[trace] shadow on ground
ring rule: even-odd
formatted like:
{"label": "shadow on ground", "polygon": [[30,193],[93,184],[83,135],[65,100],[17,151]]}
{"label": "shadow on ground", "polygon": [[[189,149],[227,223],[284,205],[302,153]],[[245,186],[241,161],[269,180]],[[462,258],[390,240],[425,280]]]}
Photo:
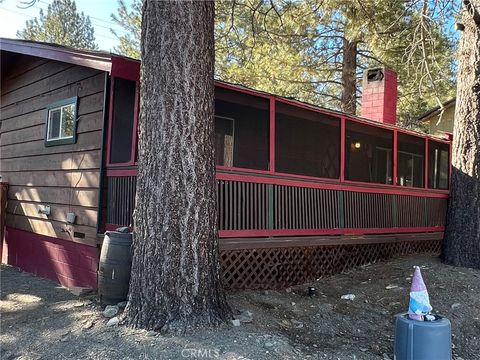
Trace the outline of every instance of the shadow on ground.
{"label": "shadow on ground", "polygon": [[[8,266],[1,267],[1,359],[217,359],[393,359],[393,316],[406,310],[412,265],[421,265],[434,309],[450,318],[453,327],[454,359],[476,359],[480,349],[480,271],[443,265],[438,258],[418,255],[366,266],[313,283],[280,291],[244,291],[228,293],[228,298],[233,308],[253,311],[253,322],[236,327],[229,325],[216,329],[209,329],[183,337],[166,336],[144,331],[130,329],[124,326],[107,327],[95,297],[76,297],[48,280],[40,279]],[[317,290],[316,297],[310,298],[306,295],[307,285],[314,285]],[[342,300],[341,295],[354,294],[355,300]]]}

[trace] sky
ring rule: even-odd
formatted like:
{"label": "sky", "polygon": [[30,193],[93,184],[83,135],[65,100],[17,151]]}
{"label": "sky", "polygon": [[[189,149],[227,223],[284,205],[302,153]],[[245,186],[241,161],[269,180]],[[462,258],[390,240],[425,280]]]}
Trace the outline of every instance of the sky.
{"label": "sky", "polygon": [[[118,42],[115,36],[111,33],[110,28],[115,29],[119,35],[124,33],[122,28],[112,22],[110,14],[116,13],[117,5],[117,0],[75,0],[77,7],[77,11],[82,12],[89,16],[92,23],[95,29],[95,38],[100,50],[112,51],[114,47]],[[38,16],[41,8],[46,13],[48,6],[53,0],[39,0],[31,7],[26,9],[22,8],[22,0],[4,0],[0,5],[0,37],[15,38],[17,31],[23,29],[26,21]],[[130,4],[129,0],[125,3]]]}

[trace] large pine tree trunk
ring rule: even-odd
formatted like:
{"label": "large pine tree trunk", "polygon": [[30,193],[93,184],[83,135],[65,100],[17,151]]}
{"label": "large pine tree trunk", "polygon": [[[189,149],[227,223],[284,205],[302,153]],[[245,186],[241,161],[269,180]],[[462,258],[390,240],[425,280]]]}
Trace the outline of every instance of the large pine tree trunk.
{"label": "large pine tree trunk", "polygon": [[126,322],[132,326],[163,331],[182,332],[201,326],[216,324],[227,320],[230,310],[226,302],[220,279],[216,217],[216,195],[214,173],[214,3],[210,1],[165,1],[145,0],[142,18],[141,112],[139,122],[139,157],[132,270],[126,317]]}
{"label": "large pine tree trunk", "polygon": [[[452,156],[453,154],[451,192],[449,203],[443,253],[444,260],[452,265],[480,268],[480,19],[480,0],[472,0],[463,15],[463,23],[465,27],[462,33],[458,51],[459,63],[457,78],[457,93]],[[471,13],[474,8],[475,16]]]}
{"label": "large pine tree trunk", "polygon": [[357,42],[344,39],[343,44],[342,59],[342,96],[341,101],[342,111],[351,114],[356,114],[356,80],[357,58]]}

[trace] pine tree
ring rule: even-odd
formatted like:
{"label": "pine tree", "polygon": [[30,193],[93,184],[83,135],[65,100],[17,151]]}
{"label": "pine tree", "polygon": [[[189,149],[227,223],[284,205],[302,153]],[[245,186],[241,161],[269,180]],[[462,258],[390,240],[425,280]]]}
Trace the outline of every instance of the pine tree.
{"label": "pine tree", "polygon": [[459,20],[463,29],[459,45],[458,58],[459,65],[457,87],[457,95],[452,149],[452,166],[451,189],[447,215],[447,222],[443,247],[443,257],[447,263],[454,265],[480,269],[480,88],[479,84],[480,64],[480,0],[464,0],[465,7]]}
{"label": "pine tree", "polygon": [[84,49],[97,49],[94,34],[94,29],[88,16],[85,16],[83,12],[77,12],[75,1],[71,0],[54,0],[48,7],[46,15],[41,9],[38,17],[27,21],[24,29],[17,32],[17,37],[27,40],[31,40],[52,43]]}
{"label": "pine tree", "polygon": [[[422,19],[435,17],[435,8],[427,7],[427,12],[422,14],[424,1],[412,0],[379,1],[375,0],[354,1],[348,0],[311,0],[297,1],[281,0],[272,2],[257,0],[215,1],[215,37],[216,51],[215,76],[219,79],[248,86],[277,94],[356,114],[361,94],[361,73],[364,68],[375,66],[387,66],[397,71],[399,80],[399,98],[398,111],[400,125],[417,128],[416,118],[427,109],[454,96],[454,45],[443,27],[446,18],[451,18],[453,14],[444,10],[445,6],[434,2],[432,6],[442,7],[443,16],[430,21],[427,41],[420,41]],[[120,24],[133,35],[119,37],[120,45],[117,49],[123,54],[138,57],[139,32],[132,31],[141,21],[139,8],[142,0],[136,0],[131,12],[120,2],[117,18]],[[426,46],[413,46],[420,43]]]}
{"label": "pine tree", "polygon": [[131,10],[126,4],[124,0],[118,0],[118,5],[117,14],[111,14],[112,21],[121,26],[125,30],[125,34],[119,35],[115,30],[111,29],[112,33],[119,39],[119,45],[113,49],[114,51],[119,54],[133,58],[138,59],[140,58],[140,47],[141,25],[141,12],[143,0],[134,0],[131,4]]}
{"label": "pine tree", "polygon": [[202,326],[214,325],[227,321],[230,312],[221,283],[217,227],[214,164],[214,4],[210,1],[144,0],[141,45],[142,57],[141,105],[139,121],[139,152],[132,268],[126,316],[127,323],[135,327],[174,332],[180,332]]}

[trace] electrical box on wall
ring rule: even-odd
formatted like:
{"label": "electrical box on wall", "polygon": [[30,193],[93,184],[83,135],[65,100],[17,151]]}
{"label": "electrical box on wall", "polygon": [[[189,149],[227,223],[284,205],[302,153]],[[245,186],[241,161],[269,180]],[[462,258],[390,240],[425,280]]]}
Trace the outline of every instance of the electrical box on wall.
{"label": "electrical box on wall", "polygon": [[75,222],[76,216],[73,212],[69,212],[68,214],[67,212],[67,223],[72,224]]}

